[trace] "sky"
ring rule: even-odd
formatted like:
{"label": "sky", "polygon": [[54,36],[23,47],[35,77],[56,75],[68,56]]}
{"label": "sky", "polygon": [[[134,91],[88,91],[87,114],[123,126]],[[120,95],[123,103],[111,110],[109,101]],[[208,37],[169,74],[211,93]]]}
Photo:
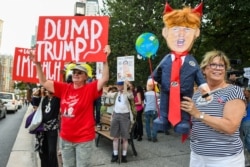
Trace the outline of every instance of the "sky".
{"label": "sky", "polygon": [[2,39],[0,49],[0,54],[14,55],[15,47],[30,48],[31,44],[31,36],[35,34],[35,28],[38,24],[39,16],[74,16],[74,10],[75,4],[78,0],[0,0],[0,19],[3,20],[3,24]]}

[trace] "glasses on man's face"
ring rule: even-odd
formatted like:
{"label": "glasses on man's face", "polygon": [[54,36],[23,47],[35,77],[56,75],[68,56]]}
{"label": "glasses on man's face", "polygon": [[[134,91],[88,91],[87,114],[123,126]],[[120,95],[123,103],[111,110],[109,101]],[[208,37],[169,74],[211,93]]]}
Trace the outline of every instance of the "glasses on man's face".
{"label": "glasses on man's face", "polygon": [[118,96],[118,101],[121,102],[121,96]]}
{"label": "glasses on man's face", "polygon": [[225,67],[225,65],[223,64],[218,64],[212,63],[208,65],[211,67],[209,68],[214,69],[224,69]]}
{"label": "glasses on man's face", "polygon": [[84,73],[81,71],[73,71],[74,76],[75,74],[80,75]]}

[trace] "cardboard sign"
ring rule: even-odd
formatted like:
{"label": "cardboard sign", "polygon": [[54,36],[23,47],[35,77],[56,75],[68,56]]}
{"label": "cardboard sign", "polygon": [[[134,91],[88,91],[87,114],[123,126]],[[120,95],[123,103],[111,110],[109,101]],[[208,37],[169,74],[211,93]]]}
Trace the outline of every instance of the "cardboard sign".
{"label": "cardboard sign", "polygon": [[106,61],[106,56],[103,51],[104,47],[108,44],[108,40],[109,16],[40,16],[38,30],[36,47],[37,55],[37,61],[43,62],[46,61],[81,62],[89,62]]}
{"label": "cardboard sign", "polygon": [[96,62],[96,79],[98,79],[102,78],[103,68],[103,62]]}
{"label": "cardboard sign", "polygon": [[[40,16],[39,19],[36,48],[37,60],[42,63],[42,67],[47,79],[58,81],[62,81],[62,71],[64,67],[65,62],[103,62],[107,60],[106,55],[103,51],[104,47],[108,44],[108,40],[109,16]],[[13,69],[12,76],[13,80],[27,82],[38,83],[38,79],[36,74],[36,70],[35,66],[32,61],[29,60],[29,53],[30,49],[16,47],[15,50]]]}
{"label": "cardboard sign", "polygon": [[[36,74],[36,68],[34,63],[29,59],[29,55],[30,49],[24,48],[20,48],[16,47],[15,50],[13,65],[12,78],[13,80],[18,81],[29,82],[33,83],[37,83],[39,82]],[[47,79],[58,81],[62,81],[62,75],[61,71],[62,71],[64,66],[64,62],[60,61],[43,61],[42,64],[43,72],[44,72]]]}
{"label": "cardboard sign", "polygon": [[127,80],[130,81],[134,81],[134,56],[125,56],[121,57],[117,57],[117,81],[123,81]]}

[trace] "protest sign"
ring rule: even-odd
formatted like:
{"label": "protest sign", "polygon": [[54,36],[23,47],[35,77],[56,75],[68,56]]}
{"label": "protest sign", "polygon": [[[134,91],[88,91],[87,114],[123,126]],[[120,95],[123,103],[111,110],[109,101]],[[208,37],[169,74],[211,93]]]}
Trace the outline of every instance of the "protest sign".
{"label": "protest sign", "polygon": [[106,56],[103,51],[104,47],[108,44],[108,38],[109,16],[40,16],[38,29],[36,47],[37,57],[37,61],[41,62],[45,61],[82,62],[89,62],[106,61]]}
{"label": "protest sign", "polygon": [[134,56],[125,56],[121,57],[117,57],[117,81],[122,81],[126,80],[130,81],[134,81]]}
{"label": "protest sign", "polygon": [[[58,81],[62,81],[62,71],[66,62],[103,62],[107,60],[106,55],[103,51],[104,47],[108,44],[108,38],[109,16],[39,16],[39,22],[37,35],[36,50],[36,60],[42,63],[42,67],[47,79]],[[12,76],[14,80],[26,82],[30,82],[37,83],[38,81],[36,74],[36,70],[35,66],[33,62],[29,60],[29,53],[30,49],[17,47],[16,46],[15,51],[13,69]]]}
{"label": "protest sign", "polygon": [[[36,73],[36,69],[35,65],[29,58],[30,49],[16,47],[15,50],[13,64],[12,79],[16,81],[21,81],[25,82],[38,83],[38,79]],[[45,61],[43,62],[42,63],[42,68],[45,74],[47,79],[58,81],[62,81],[62,75],[61,70],[63,69],[64,63],[65,62],[59,61]]]}
{"label": "protest sign", "polygon": [[103,62],[96,62],[96,79],[98,79],[102,78],[103,66]]}

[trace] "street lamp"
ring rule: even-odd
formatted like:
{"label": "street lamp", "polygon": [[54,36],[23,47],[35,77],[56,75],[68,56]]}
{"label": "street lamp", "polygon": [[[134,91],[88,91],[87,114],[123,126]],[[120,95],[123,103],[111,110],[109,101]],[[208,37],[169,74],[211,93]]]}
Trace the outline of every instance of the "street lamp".
{"label": "street lamp", "polygon": [[84,2],[76,2],[75,5],[75,16],[84,16],[86,13],[86,3]]}

